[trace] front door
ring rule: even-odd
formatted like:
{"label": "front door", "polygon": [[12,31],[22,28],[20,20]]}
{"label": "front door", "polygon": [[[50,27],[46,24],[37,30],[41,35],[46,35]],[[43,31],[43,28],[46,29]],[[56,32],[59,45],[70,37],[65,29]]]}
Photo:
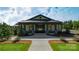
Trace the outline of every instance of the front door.
{"label": "front door", "polygon": [[36,24],[36,33],[44,33],[45,31],[45,25],[43,24]]}

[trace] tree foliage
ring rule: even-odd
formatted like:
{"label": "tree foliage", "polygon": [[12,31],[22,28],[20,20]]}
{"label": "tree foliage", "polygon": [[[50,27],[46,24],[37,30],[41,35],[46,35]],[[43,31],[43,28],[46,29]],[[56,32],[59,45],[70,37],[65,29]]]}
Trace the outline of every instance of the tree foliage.
{"label": "tree foliage", "polygon": [[79,28],[79,20],[74,20],[76,21],[68,20],[70,21],[65,21],[64,24],[64,29],[71,29],[78,30]]}
{"label": "tree foliage", "polygon": [[0,40],[4,40],[5,38],[5,40],[9,39],[12,34],[13,36],[13,34],[11,26],[6,24],[7,23],[3,23],[1,24],[0,25]]}

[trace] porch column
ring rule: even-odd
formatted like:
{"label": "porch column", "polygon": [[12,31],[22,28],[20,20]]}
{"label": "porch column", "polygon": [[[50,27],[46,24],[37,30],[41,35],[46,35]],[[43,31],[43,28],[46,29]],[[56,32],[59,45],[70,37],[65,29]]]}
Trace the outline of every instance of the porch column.
{"label": "porch column", "polygon": [[22,29],[22,24],[20,24],[20,29]]}
{"label": "porch column", "polygon": [[54,29],[56,32],[57,28],[57,24],[54,24]]}
{"label": "porch column", "polygon": [[57,24],[56,28],[57,26],[57,31],[60,31],[60,24]]}
{"label": "porch column", "polygon": [[47,24],[45,24],[45,33],[47,30]]}
{"label": "porch column", "polygon": [[51,27],[52,29],[53,32],[55,29],[55,27],[53,23]]}
{"label": "porch column", "polygon": [[59,24],[59,31],[61,31],[61,24]]}
{"label": "porch column", "polygon": [[35,31],[35,24],[33,25],[34,29],[34,33]]}
{"label": "porch column", "polygon": [[29,31],[29,25],[27,23],[25,27],[26,29],[24,30]]}
{"label": "porch column", "polygon": [[24,23],[24,30],[26,30],[26,25]]}
{"label": "porch column", "polygon": [[57,24],[56,28],[57,26],[57,31],[61,30],[60,29],[59,24]]}
{"label": "porch column", "polygon": [[62,32],[62,27],[63,27],[61,23],[61,30]]}
{"label": "porch column", "polygon": [[62,25],[60,24],[58,24],[58,30],[61,31],[62,31]]}
{"label": "porch column", "polygon": [[22,35],[22,24],[20,24],[20,31],[19,35]]}

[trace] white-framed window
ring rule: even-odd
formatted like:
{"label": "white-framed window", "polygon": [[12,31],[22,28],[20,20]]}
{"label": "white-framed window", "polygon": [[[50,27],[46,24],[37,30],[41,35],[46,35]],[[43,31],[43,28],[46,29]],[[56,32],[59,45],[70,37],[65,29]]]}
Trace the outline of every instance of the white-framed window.
{"label": "white-framed window", "polygon": [[33,25],[31,24],[29,24],[29,30],[32,30],[33,29]]}
{"label": "white-framed window", "polygon": [[33,28],[33,24],[26,24],[26,31],[32,30]]}
{"label": "white-framed window", "polygon": [[57,30],[61,31],[59,30],[61,30],[61,25],[59,24],[57,24]]}
{"label": "white-framed window", "polygon": [[55,29],[54,24],[52,24],[52,31],[56,30]]}
{"label": "white-framed window", "polygon": [[30,26],[26,25],[26,31],[29,31],[29,27]]}
{"label": "white-framed window", "polygon": [[50,24],[48,24],[48,30],[51,31],[52,29],[52,25]]}
{"label": "white-framed window", "polygon": [[23,27],[21,28],[24,28],[24,24],[20,25]]}

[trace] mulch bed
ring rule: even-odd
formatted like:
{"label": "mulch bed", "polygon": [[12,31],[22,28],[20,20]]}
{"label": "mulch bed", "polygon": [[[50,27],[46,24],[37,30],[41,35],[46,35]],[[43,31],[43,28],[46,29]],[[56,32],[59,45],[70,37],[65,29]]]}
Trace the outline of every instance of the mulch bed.
{"label": "mulch bed", "polygon": [[[50,40],[47,42],[52,43],[66,43],[60,40]],[[73,40],[66,40],[70,43],[79,43]]]}
{"label": "mulch bed", "polygon": [[[21,40],[17,42],[16,43],[22,43],[27,44],[31,44],[33,42],[30,40]],[[11,40],[7,40],[9,41],[0,42],[0,44],[10,44],[14,41]],[[15,44],[15,43],[14,43],[14,44]]]}

